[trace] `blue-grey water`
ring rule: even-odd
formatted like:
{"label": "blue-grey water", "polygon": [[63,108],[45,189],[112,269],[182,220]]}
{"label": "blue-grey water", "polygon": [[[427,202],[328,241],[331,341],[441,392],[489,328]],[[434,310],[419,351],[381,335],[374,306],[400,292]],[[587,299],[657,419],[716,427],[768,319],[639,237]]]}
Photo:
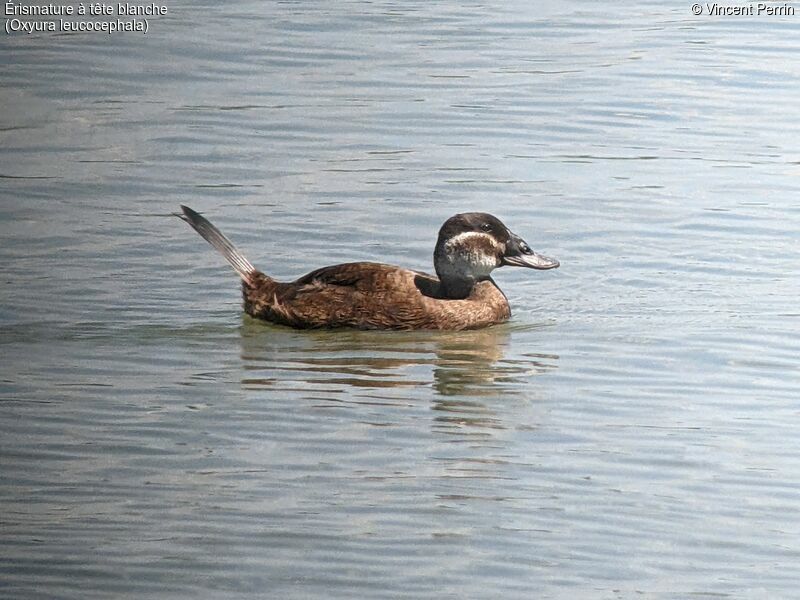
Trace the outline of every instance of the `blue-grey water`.
{"label": "blue-grey water", "polygon": [[[0,34],[0,598],[790,598],[800,585],[800,16],[693,16],[690,2],[167,2],[168,15],[149,19],[149,33]],[[511,323],[481,331],[457,333],[303,332],[256,322],[242,315],[236,274],[173,213],[182,202],[204,212],[263,270],[284,280],[336,261],[377,260],[429,271],[436,233],[443,219],[462,210],[491,210],[537,249],[562,261],[557,271],[500,270],[495,277],[513,304]]]}

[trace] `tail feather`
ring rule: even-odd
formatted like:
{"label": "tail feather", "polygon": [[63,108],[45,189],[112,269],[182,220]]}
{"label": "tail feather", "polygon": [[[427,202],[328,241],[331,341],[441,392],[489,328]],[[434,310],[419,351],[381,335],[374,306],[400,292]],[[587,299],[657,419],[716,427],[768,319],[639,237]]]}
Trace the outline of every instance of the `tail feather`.
{"label": "tail feather", "polygon": [[224,236],[221,231],[205,218],[189,207],[181,205],[183,213],[177,215],[194,229],[229,262],[245,283],[252,286],[254,281],[253,276],[257,271],[244,255]]}

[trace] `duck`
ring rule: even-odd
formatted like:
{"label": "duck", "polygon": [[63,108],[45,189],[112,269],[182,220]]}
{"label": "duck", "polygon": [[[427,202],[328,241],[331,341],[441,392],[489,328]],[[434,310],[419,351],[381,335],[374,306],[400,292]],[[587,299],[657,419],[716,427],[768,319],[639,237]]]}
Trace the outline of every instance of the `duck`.
{"label": "duck", "polygon": [[350,328],[369,330],[465,330],[486,327],[507,321],[511,317],[510,303],[490,275],[495,268],[507,266],[544,270],[559,268],[559,261],[533,251],[523,239],[509,230],[500,219],[488,213],[468,212],[457,214],[446,220],[440,229],[433,256],[436,275],[377,262],[354,262],[323,267],[312,271],[291,282],[279,282],[258,269],[207,219],[191,208],[181,205],[182,213],[176,213],[224,257],[241,278],[244,312],[254,318],[299,329]]}

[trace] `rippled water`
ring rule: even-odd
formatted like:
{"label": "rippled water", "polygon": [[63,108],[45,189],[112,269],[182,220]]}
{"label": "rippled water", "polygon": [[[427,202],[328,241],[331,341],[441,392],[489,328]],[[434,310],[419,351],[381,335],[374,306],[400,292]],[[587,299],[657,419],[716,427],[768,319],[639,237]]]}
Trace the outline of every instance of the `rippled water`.
{"label": "rippled water", "polygon": [[[173,2],[146,34],[0,35],[0,269],[0,540],[0,596],[11,598],[581,598],[792,597],[800,579],[800,309],[800,122],[800,17],[693,17],[689,3],[453,3]],[[510,324],[466,333],[299,332],[243,318],[235,275],[193,232],[171,214],[181,202],[201,210],[241,246],[256,265],[279,278],[293,278],[324,264],[369,258],[429,270],[436,231],[445,217],[462,210],[493,211],[539,250],[562,260],[558,271],[501,270],[496,278],[513,303]]]}

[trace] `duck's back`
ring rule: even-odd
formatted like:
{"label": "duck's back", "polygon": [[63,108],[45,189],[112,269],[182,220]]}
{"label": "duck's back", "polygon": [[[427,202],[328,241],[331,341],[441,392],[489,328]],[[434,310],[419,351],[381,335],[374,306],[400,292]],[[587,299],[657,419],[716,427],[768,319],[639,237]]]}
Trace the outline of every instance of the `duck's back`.
{"label": "duck's back", "polygon": [[325,267],[314,271],[291,283],[280,283],[258,272],[254,273],[252,285],[243,284],[244,310],[253,317],[300,328],[352,327],[363,329],[471,329],[505,321],[510,317],[509,305],[504,295],[491,279],[477,283],[466,299],[447,299],[440,296],[438,279],[430,275],[380,263],[358,262]]}

